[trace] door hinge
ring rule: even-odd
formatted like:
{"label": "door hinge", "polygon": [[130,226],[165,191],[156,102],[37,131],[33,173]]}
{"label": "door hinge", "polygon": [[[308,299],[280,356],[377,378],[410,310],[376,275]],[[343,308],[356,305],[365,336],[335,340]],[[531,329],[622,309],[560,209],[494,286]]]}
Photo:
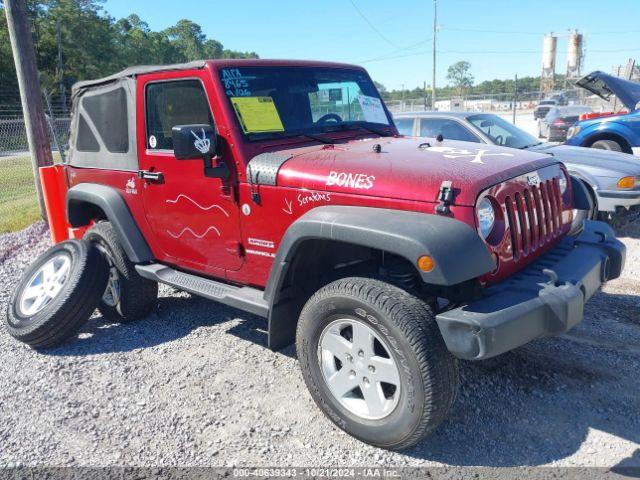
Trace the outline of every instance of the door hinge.
{"label": "door hinge", "polygon": [[232,255],[239,257],[245,256],[244,255],[244,249],[241,243],[237,241],[232,240],[227,242],[226,241],[225,247],[227,252],[228,252]]}

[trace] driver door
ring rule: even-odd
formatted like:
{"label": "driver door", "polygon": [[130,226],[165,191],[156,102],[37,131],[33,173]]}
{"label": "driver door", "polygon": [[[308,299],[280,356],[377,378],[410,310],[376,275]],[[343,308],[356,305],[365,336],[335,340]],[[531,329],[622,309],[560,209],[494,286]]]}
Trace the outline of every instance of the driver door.
{"label": "driver door", "polygon": [[[173,152],[172,127],[179,125],[204,124],[215,126],[205,87],[207,79],[191,75],[187,78],[174,78],[167,80],[165,74],[156,80],[153,75],[140,81],[138,87],[138,101],[144,104],[137,109],[139,113],[144,109],[145,127],[145,143],[139,149],[139,165],[144,178],[142,193],[147,220],[154,233],[156,244],[162,251],[160,257],[163,261],[212,275],[223,275],[225,270],[238,270],[242,264],[239,248],[240,229],[237,204],[233,201],[228,189],[223,189],[222,179],[205,177],[203,159],[177,160]],[[153,178],[156,173],[162,174],[160,179]]]}

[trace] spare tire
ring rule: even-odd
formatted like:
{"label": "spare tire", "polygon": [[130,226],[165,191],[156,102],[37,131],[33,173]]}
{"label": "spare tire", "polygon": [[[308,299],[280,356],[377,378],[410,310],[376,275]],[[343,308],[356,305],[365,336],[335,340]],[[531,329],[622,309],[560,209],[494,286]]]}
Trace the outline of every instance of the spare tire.
{"label": "spare tire", "polygon": [[6,323],[8,332],[15,338],[35,348],[46,348],[56,346],[75,336],[80,327],[88,320],[96,308],[105,289],[108,277],[108,264],[99,251],[88,242],[80,240],[67,240],[52,247],[36,259],[26,271],[11,296],[7,310]]}

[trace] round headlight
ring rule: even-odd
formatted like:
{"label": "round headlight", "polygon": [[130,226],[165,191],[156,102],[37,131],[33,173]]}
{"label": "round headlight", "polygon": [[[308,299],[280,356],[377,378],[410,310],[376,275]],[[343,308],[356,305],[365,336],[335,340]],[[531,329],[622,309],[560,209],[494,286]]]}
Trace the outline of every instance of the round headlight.
{"label": "round headlight", "polygon": [[480,232],[483,238],[485,239],[489,236],[493,229],[495,222],[495,212],[492,203],[487,197],[482,199],[477,208],[477,215]]}
{"label": "round headlight", "polygon": [[563,174],[563,176],[559,178],[559,183],[560,191],[561,195],[564,195],[565,191],[566,193],[567,185],[567,180],[565,176]]}

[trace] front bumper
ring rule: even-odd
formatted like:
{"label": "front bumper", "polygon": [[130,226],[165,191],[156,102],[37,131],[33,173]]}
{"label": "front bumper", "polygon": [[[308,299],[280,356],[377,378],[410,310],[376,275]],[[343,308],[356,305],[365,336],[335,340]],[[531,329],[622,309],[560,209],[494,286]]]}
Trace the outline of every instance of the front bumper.
{"label": "front bumper", "polygon": [[640,205],[640,190],[617,190],[615,191],[599,190],[597,191],[598,201],[598,209],[601,211],[615,211],[617,207],[623,207],[627,209],[635,206]]}
{"label": "front bumper", "polygon": [[626,251],[624,244],[617,240],[612,229],[604,222],[586,221],[584,231],[578,236],[565,238],[559,245],[532,264],[505,281],[487,288],[482,298],[467,305],[438,314],[436,319],[448,349],[457,357],[469,360],[478,360],[492,357],[516,348],[537,338],[556,335],[567,331],[582,320],[585,304],[604,282],[618,277],[624,266]]}

